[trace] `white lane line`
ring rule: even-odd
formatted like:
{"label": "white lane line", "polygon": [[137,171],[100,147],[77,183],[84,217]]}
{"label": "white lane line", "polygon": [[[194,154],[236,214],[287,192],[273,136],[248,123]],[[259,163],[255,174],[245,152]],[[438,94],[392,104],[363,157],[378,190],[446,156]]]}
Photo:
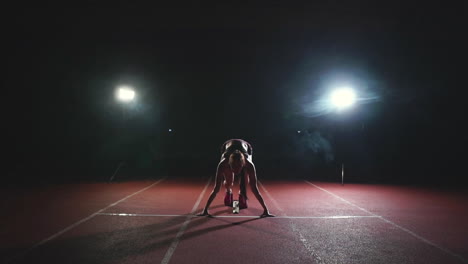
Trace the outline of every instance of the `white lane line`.
{"label": "white lane line", "polygon": [[[312,246],[307,240],[297,227],[293,221],[289,221],[292,230],[299,235],[299,239],[311,256],[317,263],[326,263],[314,250]],[[277,202],[267,190],[261,182],[258,182],[260,186],[270,199],[275,206],[283,215],[284,216],[278,216],[276,217],[288,218],[284,211],[279,205]]]}
{"label": "white lane line", "polygon": [[172,242],[163,259],[162,258],[161,264],[168,264],[177,247],[180,241],[180,239],[184,233],[188,226],[188,225],[193,217],[194,219],[194,214],[198,207],[211,181],[211,177],[210,177],[203,190],[199,196],[193,207],[190,215],[186,215],[186,219],[185,221],[180,228],[176,236]]}
{"label": "white lane line", "polygon": [[[267,219],[278,219],[339,219],[360,218],[377,218],[380,216],[369,215],[365,216],[351,215],[339,215],[335,216],[278,216]],[[189,214],[191,215],[183,214],[151,214],[129,213],[100,213],[97,215],[112,216],[118,216],[141,217],[184,217],[191,216],[193,217],[197,215]],[[260,216],[246,215],[222,215],[216,216],[212,215],[211,218],[261,218]]]}
{"label": "white lane line", "polygon": [[126,216],[145,217],[186,217],[189,215],[185,214],[148,214],[130,213],[100,213],[97,215],[112,216]]}
{"label": "white lane line", "polygon": [[87,221],[106,210],[133,196],[138,194],[152,187],[157,184],[166,179],[167,178],[163,178],[146,187],[121,199],[116,202],[113,203],[80,220],[74,223],[54,234],[39,242],[28,249],[17,255],[9,259],[6,263],[8,263],[16,259],[25,255],[29,252],[38,247],[58,237],[70,230],[83,223]]}
{"label": "white lane line", "polygon": [[375,214],[339,196],[331,192],[312,183],[308,181],[304,181],[307,183],[312,186],[321,190],[348,204],[357,208],[371,215],[379,218],[385,222],[392,225],[405,232],[426,243],[460,260],[465,263],[468,263],[468,260],[467,260],[461,256],[455,253],[454,253],[447,249],[434,243],[410,230],[399,225],[381,216]]}
{"label": "white lane line", "polygon": [[300,216],[284,217],[280,217],[278,218],[283,218],[300,219],[341,219],[360,218],[374,218],[379,216],[359,216],[355,215],[357,216]]}

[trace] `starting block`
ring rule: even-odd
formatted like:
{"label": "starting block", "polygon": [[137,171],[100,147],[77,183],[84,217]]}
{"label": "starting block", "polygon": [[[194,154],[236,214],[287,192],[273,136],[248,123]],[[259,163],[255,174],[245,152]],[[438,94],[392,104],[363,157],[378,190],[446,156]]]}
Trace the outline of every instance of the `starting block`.
{"label": "starting block", "polygon": [[239,205],[239,201],[235,200],[233,202],[233,213],[235,214],[239,214],[239,209],[240,211]]}

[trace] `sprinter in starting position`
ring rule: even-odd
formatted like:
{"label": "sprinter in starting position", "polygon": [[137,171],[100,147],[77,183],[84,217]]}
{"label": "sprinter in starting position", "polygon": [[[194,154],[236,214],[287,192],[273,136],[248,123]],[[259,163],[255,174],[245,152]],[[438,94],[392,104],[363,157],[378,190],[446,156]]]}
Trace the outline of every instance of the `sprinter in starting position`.
{"label": "sprinter in starting position", "polygon": [[255,167],[252,161],[252,148],[249,143],[241,139],[230,139],[223,144],[221,150],[221,160],[217,168],[214,189],[209,197],[203,212],[198,215],[202,216],[209,215],[208,210],[209,207],[219,191],[222,185],[225,187],[226,191],[224,202],[226,206],[232,206],[233,202],[232,186],[237,178],[240,182],[239,201],[239,208],[243,209],[247,208],[247,202],[246,183],[250,183],[251,190],[263,208],[264,210],[261,217],[272,217],[258,189]]}

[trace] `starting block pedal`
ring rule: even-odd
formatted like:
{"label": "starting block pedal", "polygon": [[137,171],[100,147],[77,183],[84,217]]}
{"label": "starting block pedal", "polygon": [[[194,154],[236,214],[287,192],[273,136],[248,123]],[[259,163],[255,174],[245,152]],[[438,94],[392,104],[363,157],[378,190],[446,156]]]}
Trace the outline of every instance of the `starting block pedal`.
{"label": "starting block pedal", "polygon": [[233,202],[233,212],[234,214],[238,214],[240,209],[239,206],[239,201],[235,200]]}

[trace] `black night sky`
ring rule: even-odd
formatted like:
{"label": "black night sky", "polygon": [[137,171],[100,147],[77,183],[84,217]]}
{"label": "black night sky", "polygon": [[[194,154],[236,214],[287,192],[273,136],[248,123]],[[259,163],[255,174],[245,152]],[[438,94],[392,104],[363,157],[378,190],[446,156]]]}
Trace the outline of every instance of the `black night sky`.
{"label": "black night sky", "polygon": [[[168,168],[183,168],[195,174],[199,171],[214,173],[221,143],[230,138],[242,138],[252,143],[259,177],[293,177],[299,175],[337,180],[340,163],[345,162],[350,179],[377,182],[435,182],[456,183],[461,180],[464,165],[463,154],[466,145],[465,104],[462,95],[466,88],[466,9],[460,5],[398,2],[378,3],[326,1],[326,3],[303,6],[231,4],[216,6],[101,5],[43,5],[5,8],[3,22],[3,106],[6,166],[3,175],[13,181],[44,180],[103,180],[109,177],[120,160],[127,160],[127,170],[134,174],[160,173]],[[335,84],[351,84],[364,99],[348,112],[311,114],[307,105],[315,101]],[[136,102],[126,106],[115,101],[114,90],[121,84],[131,85],[137,92]]]}

